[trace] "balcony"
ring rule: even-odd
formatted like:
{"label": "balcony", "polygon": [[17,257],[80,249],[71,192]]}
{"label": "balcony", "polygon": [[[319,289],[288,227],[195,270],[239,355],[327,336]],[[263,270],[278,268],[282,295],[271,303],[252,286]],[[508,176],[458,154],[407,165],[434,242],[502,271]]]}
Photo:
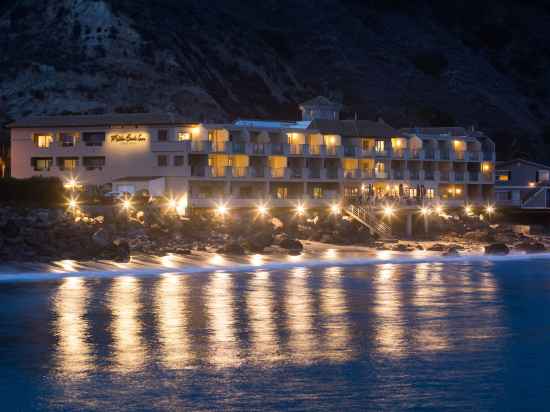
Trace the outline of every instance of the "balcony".
{"label": "balcony", "polygon": [[272,143],[271,146],[271,154],[276,155],[285,155],[286,153],[285,148],[285,144],[281,143]]}
{"label": "balcony", "polygon": [[471,171],[467,174],[469,174],[469,182],[478,182],[479,180],[479,172],[473,171]]}
{"label": "balcony", "polygon": [[442,160],[450,160],[450,150],[448,149],[441,149],[439,152],[439,159]]}
{"label": "balcony", "polygon": [[209,171],[210,169],[209,177],[225,177],[227,176],[226,167],[222,166],[218,166],[220,167],[210,167]]}
{"label": "balcony", "polygon": [[246,154],[246,143],[242,142],[232,142],[231,145],[231,149],[232,153],[239,154]]}
{"label": "balcony", "polygon": [[432,181],[435,180],[435,175],[434,171],[430,170],[426,170],[424,174],[424,180]]}
{"label": "balcony", "polygon": [[255,178],[264,178],[266,175],[266,169],[263,167],[250,167],[249,170],[250,177]]}
{"label": "balcony", "polygon": [[273,178],[284,178],[286,175],[286,168],[282,167],[283,168],[271,168],[270,171],[270,176]]}
{"label": "balcony", "polygon": [[387,179],[388,177],[388,173],[384,171],[376,171],[375,169],[374,173],[374,177],[377,179]]}
{"label": "balcony", "polygon": [[356,169],[351,169],[347,170],[344,170],[344,178],[347,179],[357,179],[362,177],[360,170]]}
{"label": "balcony", "polygon": [[406,177],[405,176],[404,170],[400,169],[396,169],[392,171],[392,178],[398,180],[402,180]]}
{"label": "balcony", "polygon": [[344,156],[347,157],[357,157],[358,153],[358,151],[356,147],[354,146],[343,146]]}
{"label": "balcony", "polygon": [[480,152],[476,151],[471,151],[469,152],[468,153],[468,160],[471,161],[479,161],[481,157],[481,156]]}
{"label": "balcony", "polygon": [[398,159],[403,159],[405,158],[406,150],[404,149],[393,149],[392,153],[393,157],[393,158]]}
{"label": "balcony", "polygon": [[303,176],[303,169],[301,168],[290,168],[290,178],[297,179],[301,179]]}
{"label": "balcony", "polygon": [[456,160],[460,161],[464,161],[466,156],[464,151],[454,151],[453,155],[453,159]]}
{"label": "balcony", "polygon": [[294,155],[302,155],[304,152],[304,145],[298,144],[291,144],[289,145],[290,151],[289,149],[289,154]]}
{"label": "balcony", "polygon": [[321,155],[321,154],[322,148],[321,150],[321,145],[309,145],[309,154],[312,155]]}
{"label": "balcony", "polygon": [[464,182],[465,178],[465,173],[460,171],[455,171],[454,174],[454,180],[457,182]]}
{"label": "balcony", "polygon": [[386,157],[388,154],[387,150],[378,150],[378,149],[374,151],[374,156],[377,157]]}
{"label": "balcony", "polygon": [[439,180],[442,181],[448,182],[450,179],[450,171],[440,171],[439,174]]}
{"label": "balcony", "polygon": [[321,169],[319,168],[312,168],[310,169],[309,170],[309,178],[317,179],[321,178]]}
{"label": "balcony", "polygon": [[494,177],[493,173],[482,173],[482,182],[487,183],[493,183],[494,181]]}
{"label": "balcony", "polygon": [[435,158],[435,150],[430,148],[425,150],[424,151],[424,158],[428,160],[434,160]]}
{"label": "balcony", "polygon": [[325,146],[325,152],[327,156],[337,156],[339,151],[339,146],[333,145],[329,145]]}
{"label": "balcony", "polygon": [[211,148],[213,152],[224,153],[225,153],[229,152],[230,144],[230,142],[220,141],[212,141],[211,144]]}
{"label": "balcony", "polygon": [[420,180],[420,171],[418,170],[410,170],[409,173],[409,179],[412,180]]}
{"label": "balcony", "polygon": [[483,160],[486,161],[494,161],[494,157],[495,157],[493,152],[483,152]]}
{"label": "balcony", "polygon": [[410,149],[409,153],[409,157],[410,159],[414,159],[418,160],[423,158],[422,157],[423,151],[419,149]]}
{"label": "balcony", "polygon": [[244,177],[248,177],[249,174],[248,173],[249,168],[247,167],[232,167],[232,177],[240,178]]}
{"label": "balcony", "polygon": [[191,141],[191,152],[196,153],[206,153],[210,152],[211,146],[210,141],[204,140],[193,140],[195,141]]}
{"label": "balcony", "polygon": [[191,165],[191,176],[194,177],[205,177],[206,175],[206,168],[205,166]]}
{"label": "balcony", "polygon": [[[332,167],[325,169],[326,178],[329,179],[338,179],[339,177],[339,169],[337,168]],[[358,170],[357,172],[359,172]]]}
{"label": "balcony", "polygon": [[267,155],[268,153],[268,146],[267,144],[259,143],[251,143],[251,154],[256,155]]}

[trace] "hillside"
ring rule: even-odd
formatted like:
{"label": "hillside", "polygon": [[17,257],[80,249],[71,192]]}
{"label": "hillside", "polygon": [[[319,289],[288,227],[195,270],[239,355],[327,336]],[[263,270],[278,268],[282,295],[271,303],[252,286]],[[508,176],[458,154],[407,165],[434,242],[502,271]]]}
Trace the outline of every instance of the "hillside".
{"label": "hillside", "polygon": [[526,6],[522,2],[509,0],[485,5],[468,0],[455,7],[435,1],[413,2],[397,1],[322,0],[318,1],[266,0],[257,3],[249,0],[158,0],[154,2],[142,0],[5,0],[0,7],[0,111],[4,119],[34,114],[164,111],[176,112],[197,120],[220,121],[241,117],[295,119],[298,115],[296,103],[320,93],[344,102],[347,115],[373,119],[381,117],[394,126],[457,124],[478,126],[496,139],[501,159],[527,152],[533,159],[550,160],[550,114],[547,109],[550,97],[550,45],[550,9],[543,1]]}

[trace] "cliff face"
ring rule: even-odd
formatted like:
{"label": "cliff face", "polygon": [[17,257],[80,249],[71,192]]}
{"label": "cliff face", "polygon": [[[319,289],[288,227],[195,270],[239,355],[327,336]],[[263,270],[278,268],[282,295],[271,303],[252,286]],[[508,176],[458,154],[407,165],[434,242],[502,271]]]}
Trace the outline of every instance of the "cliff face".
{"label": "cliff face", "polygon": [[297,102],[321,93],[342,101],[348,114],[366,118],[382,117],[393,126],[454,124],[476,125],[494,135],[504,158],[527,150],[544,160],[544,138],[550,118],[547,109],[550,93],[550,47],[545,44],[550,35],[550,11],[544,2],[527,6],[511,0],[488,5],[467,1],[456,7],[429,0],[422,2],[388,1],[324,0],[303,3],[290,0],[206,0],[42,0],[9,0],[0,8],[0,110],[5,117],[72,112],[174,111],[198,120],[221,121],[241,117],[269,117],[292,119],[298,117]]}

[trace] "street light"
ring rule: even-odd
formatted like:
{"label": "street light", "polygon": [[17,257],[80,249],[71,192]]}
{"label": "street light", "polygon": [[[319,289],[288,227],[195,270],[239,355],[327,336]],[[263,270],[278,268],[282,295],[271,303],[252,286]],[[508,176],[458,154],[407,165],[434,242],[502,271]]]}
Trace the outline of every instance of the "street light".
{"label": "street light", "polygon": [[492,205],[487,205],[485,208],[486,213],[490,216],[495,213],[496,210],[494,206]]}
{"label": "street light", "polygon": [[420,210],[420,214],[423,216],[429,216],[431,213],[431,209],[428,207],[421,207]]}
{"label": "street light", "polygon": [[335,203],[330,206],[330,213],[333,215],[338,215],[342,212],[341,211],[340,205]]}
{"label": "street light", "polygon": [[296,205],[295,209],[295,213],[296,215],[301,217],[301,216],[305,215],[306,212],[306,208],[304,204],[300,203],[301,204]]}
{"label": "street light", "polygon": [[227,205],[227,203],[221,203],[217,205],[216,210],[216,214],[222,217],[223,217],[228,214],[229,210],[229,208]]}
{"label": "street light", "polygon": [[383,215],[388,218],[391,218],[395,213],[395,208],[391,205],[385,205],[383,209]]}
{"label": "street light", "polygon": [[260,217],[264,217],[265,216],[269,213],[269,209],[267,205],[268,204],[261,204],[257,205],[256,209],[257,213]]}

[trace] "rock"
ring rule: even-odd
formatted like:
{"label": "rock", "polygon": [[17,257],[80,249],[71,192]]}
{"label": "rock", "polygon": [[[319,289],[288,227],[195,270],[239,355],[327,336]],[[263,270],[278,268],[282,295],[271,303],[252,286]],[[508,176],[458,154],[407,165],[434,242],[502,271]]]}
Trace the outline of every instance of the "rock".
{"label": "rock", "polygon": [[447,246],[446,246],[442,244],[438,244],[436,243],[427,248],[428,251],[438,251],[443,252],[447,250]]}
{"label": "rock", "polygon": [[391,248],[392,251],[404,252],[408,252],[413,251],[416,249],[408,244],[398,243]]}
{"label": "rock", "polygon": [[271,223],[275,229],[282,229],[284,226],[283,222],[279,219],[275,217],[274,216],[271,220]]}
{"label": "rock", "polygon": [[92,235],[92,240],[95,245],[99,247],[104,248],[109,247],[112,243],[112,237],[110,233],[105,229],[101,228]]}
{"label": "rock", "polygon": [[546,249],[545,245],[539,242],[533,241],[526,241],[515,245],[515,249],[517,249],[523,251],[527,253],[542,253],[546,251]]}
{"label": "rock", "polygon": [[2,228],[2,233],[5,237],[10,238],[15,238],[19,235],[20,231],[20,227],[14,220],[10,219],[5,224]]}
{"label": "rock", "polygon": [[233,241],[229,241],[231,242],[226,243],[222,248],[218,250],[218,253],[221,253],[233,255],[244,255],[245,251],[243,247],[240,243]]}
{"label": "rock", "polygon": [[178,248],[175,252],[181,255],[191,255],[192,253],[192,251],[190,249],[186,248]]}
{"label": "rock", "polygon": [[130,247],[127,241],[118,239],[113,242],[113,255],[114,253],[113,260],[119,262],[128,262],[131,256]]}
{"label": "rock", "polygon": [[503,243],[494,243],[485,247],[485,254],[498,255],[507,255],[510,251],[508,247]]}
{"label": "rock", "polygon": [[273,244],[280,246],[282,242],[283,242],[289,239],[289,236],[285,233],[280,233],[276,235],[275,235],[273,240]]}
{"label": "rock", "polygon": [[449,248],[445,253],[444,251],[443,256],[458,256],[460,255],[459,250],[459,248],[452,246],[453,247],[449,247]]}
{"label": "rock", "polygon": [[246,248],[252,252],[260,253],[266,248],[273,244],[273,236],[269,233],[265,232],[263,233],[259,233],[251,236],[246,239],[244,243]]}
{"label": "rock", "polygon": [[287,238],[288,239],[283,240],[279,245],[281,248],[296,252],[300,252],[303,250],[303,246],[301,242],[299,241],[300,240]]}

